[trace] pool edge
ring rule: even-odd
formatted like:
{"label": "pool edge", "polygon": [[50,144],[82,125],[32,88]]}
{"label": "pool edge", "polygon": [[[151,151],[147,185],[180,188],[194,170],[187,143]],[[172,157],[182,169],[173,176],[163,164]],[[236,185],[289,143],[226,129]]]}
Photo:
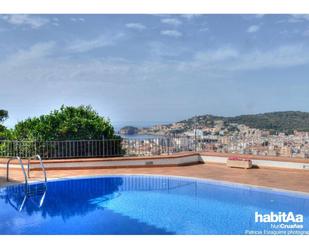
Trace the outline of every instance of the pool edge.
{"label": "pool edge", "polygon": [[[59,178],[49,178],[48,181],[53,182],[69,180],[76,180],[96,178],[102,178],[128,176],[137,176],[160,177],[172,178],[176,179],[193,180],[198,182],[202,182],[217,185],[225,186],[227,187],[243,189],[257,191],[273,193],[290,196],[297,197],[309,198],[309,192],[296,191],[269,187],[243,183],[234,182],[221,180],[217,180],[209,178],[203,178],[187,176],[170,175],[152,174],[100,174],[98,175],[94,175],[74,176],[70,176]],[[2,186],[1,185],[0,189],[5,188],[10,186],[14,186],[23,185],[23,183],[14,183]],[[29,181],[28,184],[34,184],[42,182],[38,180],[36,181]]]}

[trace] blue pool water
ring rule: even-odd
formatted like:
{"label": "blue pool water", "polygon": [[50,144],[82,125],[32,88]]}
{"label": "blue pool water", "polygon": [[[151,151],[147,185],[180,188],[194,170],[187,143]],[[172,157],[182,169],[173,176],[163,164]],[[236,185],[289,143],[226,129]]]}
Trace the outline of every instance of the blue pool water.
{"label": "blue pool water", "polygon": [[[0,188],[0,234],[246,234],[254,232],[258,234],[262,231],[274,232],[278,234],[293,232],[298,233],[309,233],[309,195],[284,192],[280,192],[237,185],[225,184],[218,182],[176,177],[150,176],[110,176],[82,179],[74,179],[48,182],[48,187],[45,193],[42,184],[32,184],[30,187],[31,197],[25,197],[23,185],[18,185]],[[302,228],[289,227],[283,228],[275,228],[270,225],[282,223],[255,223],[255,213],[264,214],[283,212],[303,215]],[[283,225],[293,225],[295,222],[288,222]]]}

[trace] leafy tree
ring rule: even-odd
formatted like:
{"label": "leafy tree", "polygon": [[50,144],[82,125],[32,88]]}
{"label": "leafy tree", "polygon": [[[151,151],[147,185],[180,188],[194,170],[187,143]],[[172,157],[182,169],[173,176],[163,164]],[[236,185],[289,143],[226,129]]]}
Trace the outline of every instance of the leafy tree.
{"label": "leafy tree", "polygon": [[[10,151],[14,154],[24,157],[28,157],[36,154],[40,154],[42,158],[49,159],[55,158],[82,157],[122,156],[124,152],[121,146],[121,138],[115,135],[114,129],[109,120],[98,115],[91,106],[82,106],[77,107],[67,106],[62,106],[59,110],[55,110],[48,114],[37,117],[27,119],[16,124],[13,130],[11,139],[26,142],[20,143],[13,143],[9,146],[1,149],[4,151]],[[76,142],[72,142],[67,140],[79,140]],[[68,141],[66,142],[57,142],[59,141]]]}
{"label": "leafy tree", "polygon": [[101,138],[110,139],[115,138],[114,129],[109,120],[99,116],[97,112],[95,112],[91,106],[81,106],[77,107],[67,106],[63,106],[58,110],[54,110],[49,114],[40,116],[40,117],[29,118],[16,124],[15,128],[13,132],[14,136],[17,140],[34,140],[45,141],[68,140],[80,140],[103,139]]}
{"label": "leafy tree", "polygon": [[0,109],[0,139],[4,139],[6,136],[6,131],[7,131],[6,127],[1,124],[8,118],[8,112],[5,110]]}
{"label": "leafy tree", "polygon": [[8,117],[8,112],[5,110],[0,109],[0,123],[4,122]]}

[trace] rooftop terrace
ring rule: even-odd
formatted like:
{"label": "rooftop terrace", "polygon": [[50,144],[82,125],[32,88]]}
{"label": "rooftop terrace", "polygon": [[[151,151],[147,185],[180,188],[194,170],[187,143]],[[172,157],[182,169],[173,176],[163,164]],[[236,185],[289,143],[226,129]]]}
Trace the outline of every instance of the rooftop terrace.
{"label": "rooftop terrace", "polygon": [[[295,191],[305,192],[309,193],[309,170],[295,169],[269,168],[264,168],[264,167],[248,169],[228,168],[226,165],[218,163],[196,163],[196,164],[184,166],[170,165],[158,165],[131,167],[115,167],[101,168],[103,167],[91,168],[84,167],[76,168],[48,169],[47,174],[49,179],[56,178],[62,178],[88,176],[127,174],[142,174],[165,175],[169,175],[193,177],[231,182],[273,188]],[[12,182],[23,182],[23,176],[21,170],[13,167],[10,172],[10,177]],[[42,172],[34,169],[31,173],[31,179],[33,181],[42,179]],[[5,176],[6,172],[6,168],[0,168],[0,186],[6,184]]]}

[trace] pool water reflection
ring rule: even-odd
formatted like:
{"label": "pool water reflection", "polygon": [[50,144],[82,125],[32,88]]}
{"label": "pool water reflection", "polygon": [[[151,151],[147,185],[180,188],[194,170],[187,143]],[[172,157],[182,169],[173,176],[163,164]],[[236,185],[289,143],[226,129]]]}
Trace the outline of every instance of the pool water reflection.
{"label": "pool water reflection", "polygon": [[12,186],[0,189],[0,234],[244,234],[246,230],[256,230],[269,229],[271,224],[256,223],[254,219],[255,212],[266,214],[272,212],[293,212],[304,216],[304,227],[299,231],[309,231],[309,195],[302,195],[277,192],[233,185],[228,185],[207,181],[176,177],[152,176],[109,176],[84,179],[74,179],[48,182],[47,191],[43,191],[39,184],[31,185],[33,196],[25,197],[23,185]]}

